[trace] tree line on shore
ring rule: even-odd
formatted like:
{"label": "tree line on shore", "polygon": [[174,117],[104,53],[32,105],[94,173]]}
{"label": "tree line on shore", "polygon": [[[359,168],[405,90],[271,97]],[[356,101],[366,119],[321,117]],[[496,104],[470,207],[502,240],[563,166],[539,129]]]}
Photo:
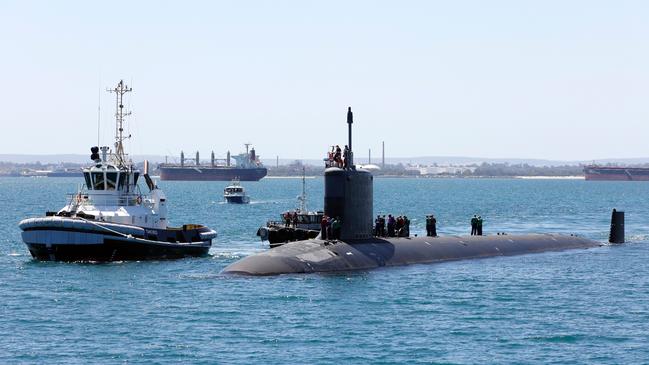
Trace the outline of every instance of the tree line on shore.
{"label": "tree line on shore", "polygon": [[[517,164],[512,164],[506,163],[488,163],[465,165],[466,169],[460,169],[462,172],[422,175],[417,167],[404,164],[387,164],[379,170],[374,170],[373,174],[377,176],[410,176],[433,177],[502,177],[525,176],[583,176],[583,165],[534,166],[525,163]],[[0,162],[0,176],[22,176],[31,171],[37,171],[63,169],[80,169],[87,166],[87,164],[66,163],[53,164]],[[275,166],[268,166],[268,176],[300,176],[304,173],[308,176],[321,176],[324,171],[324,166],[305,164],[297,160],[290,164]],[[648,163],[637,167],[649,167]],[[142,163],[138,163],[137,167],[142,168]],[[604,166],[616,166],[613,164],[607,164]],[[153,174],[158,173],[154,169]]]}
{"label": "tree line on shore", "polygon": [[[434,177],[438,176],[447,177],[503,177],[526,176],[584,176],[584,165],[535,166],[523,163],[519,164],[506,163],[487,163],[466,165],[467,169],[456,173],[447,173],[427,175],[421,175],[419,170],[410,166],[402,164],[392,164],[386,165],[379,170],[372,172],[377,176],[411,176]],[[315,176],[322,175],[324,171],[324,166],[304,165],[300,161],[296,161],[289,165],[273,166],[268,168],[268,176],[297,176],[302,175],[303,170],[307,176]]]}

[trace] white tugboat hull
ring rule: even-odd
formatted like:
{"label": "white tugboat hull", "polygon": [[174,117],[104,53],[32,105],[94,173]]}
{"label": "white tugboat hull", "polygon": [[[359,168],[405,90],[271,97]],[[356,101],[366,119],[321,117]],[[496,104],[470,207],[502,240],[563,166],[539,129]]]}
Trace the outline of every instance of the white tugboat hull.
{"label": "white tugboat hull", "polygon": [[212,239],[216,237],[216,232],[204,226],[187,226],[177,229],[152,229],[126,225],[102,222],[94,222],[83,219],[62,217],[44,217],[23,220],[20,224],[23,240],[34,258],[43,261],[110,261],[176,259],[177,258],[206,256],[211,246]]}

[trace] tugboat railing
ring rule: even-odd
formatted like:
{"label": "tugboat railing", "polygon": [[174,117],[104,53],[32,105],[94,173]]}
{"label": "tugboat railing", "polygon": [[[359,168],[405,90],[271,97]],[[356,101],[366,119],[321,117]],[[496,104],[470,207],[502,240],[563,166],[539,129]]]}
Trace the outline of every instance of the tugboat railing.
{"label": "tugboat railing", "polygon": [[146,206],[148,207],[153,205],[153,201],[150,197],[138,194],[125,194],[117,196],[103,196],[84,193],[67,193],[67,199],[71,204],[80,205],[87,204],[113,206]]}

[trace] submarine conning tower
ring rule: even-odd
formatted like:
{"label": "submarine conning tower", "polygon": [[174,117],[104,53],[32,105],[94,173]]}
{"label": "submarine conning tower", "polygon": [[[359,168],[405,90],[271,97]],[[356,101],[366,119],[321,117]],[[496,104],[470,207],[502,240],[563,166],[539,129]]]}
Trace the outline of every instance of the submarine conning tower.
{"label": "submarine conning tower", "polygon": [[348,135],[348,150],[345,157],[345,163],[343,168],[335,167],[330,167],[325,170],[324,177],[324,213],[328,216],[334,218],[341,217],[342,225],[340,239],[350,239],[354,240],[361,239],[371,239],[373,235],[372,223],[373,219],[373,175],[367,170],[357,169],[353,163],[352,138],[351,130],[353,122],[353,115],[350,106],[347,113]]}

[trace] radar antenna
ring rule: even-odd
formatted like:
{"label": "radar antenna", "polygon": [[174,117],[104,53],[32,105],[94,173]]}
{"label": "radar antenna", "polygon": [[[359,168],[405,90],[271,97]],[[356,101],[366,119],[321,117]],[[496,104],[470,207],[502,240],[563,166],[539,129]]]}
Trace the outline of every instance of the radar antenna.
{"label": "radar antenna", "polygon": [[121,79],[117,86],[113,89],[107,89],[107,91],[116,94],[116,111],[115,115],[116,119],[115,153],[115,157],[119,166],[126,166],[126,156],[125,156],[123,143],[125,139],[130,138],[130,135],[124,138],[123,131],[124,118],[132,114],[130,111],[124,111],[123,96],[127,93],[132,91],[132,88],[128,87]]}
{"label": "radar antenna", "polygon": [[301,213],[307,213],[307,209],[306,202],[307,198],[306,197],[306,178],[305,167],[303,166],[302,187],[302,195],[297,199],[300,201],[300,205],[299,209]]}
{"label": "radar antenna", "polygon": [[353,115],[351,109],[351,107],[348,107],[347,119],[348,129],[348,154],[349,155],[345,156],[345,161],[347,168],[354,169],[355,169],[353,161],[352,138],[352,133]]}

